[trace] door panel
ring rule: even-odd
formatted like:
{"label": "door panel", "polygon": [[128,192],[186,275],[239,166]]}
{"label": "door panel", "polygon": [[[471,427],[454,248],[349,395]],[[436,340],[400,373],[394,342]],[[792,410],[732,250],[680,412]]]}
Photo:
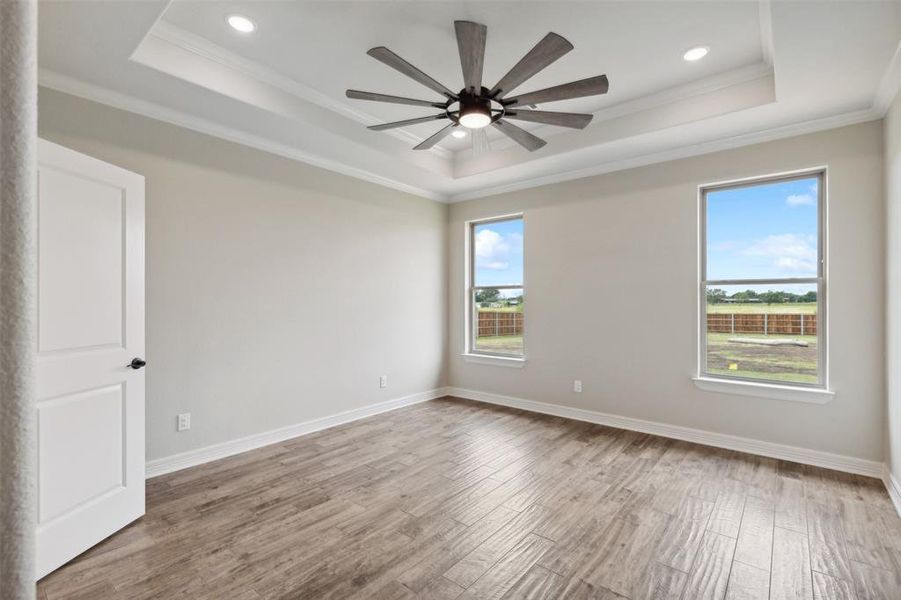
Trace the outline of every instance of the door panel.
{"label": "door panel", "polygon": [[[125,453],[122,423],[124,415],[122,385],[115,385],[64,396],[41,402],[38,408],[38,425],[40,432],[39,459],[39,525],[43,525],[84,505],[108,493],[124,487],[123,458]],[[68,440],[66,445],[78,448],[77,453],[55,442],[63,439]]]}
{"label": "door panel", "polygon": [[144,177],[43,140],[39,143],[39,216],[38,363],[37,367],[38,481],[37,568],[40,578],[144,514],[144,371],[127,367],[133,357],[144,357]]}
{"label": "door panel", "polygon": [[[41,326],[39,333],[39,351],[46,352],[104,346],[123,346],[124,297],[122,293],[124,262],[124,198],[121,188],[47,167],[39,171],[40,206],[39,219],[40,224],[39,319]],[[82,317],[73,320],[73,314]]]}

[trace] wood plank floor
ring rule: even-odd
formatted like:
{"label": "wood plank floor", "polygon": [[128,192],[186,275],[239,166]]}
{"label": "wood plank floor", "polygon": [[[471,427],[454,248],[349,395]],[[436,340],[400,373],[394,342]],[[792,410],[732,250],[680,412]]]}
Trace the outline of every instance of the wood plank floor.
{"label": "wood plank floor", "polygon": [[39,599],[214,599],[491,599],[495,598],[594,599],[901,599],[901,524],[880,481],[600,426],[453,399],[443,398],[150,480],[146,516],[39,582]]}

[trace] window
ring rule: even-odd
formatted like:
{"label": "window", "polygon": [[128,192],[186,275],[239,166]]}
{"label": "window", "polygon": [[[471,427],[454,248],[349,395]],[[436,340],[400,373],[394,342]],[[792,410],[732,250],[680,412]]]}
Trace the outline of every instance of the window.
{"label": "window", "polygon": [[825,276],[824,249],[824,172],[818,171],[701,188],[700,343],[700,376],[821,388],[826,387]]}
{"label": "window", "polygon": [[523,217],[519,215],[469,223],[469,267],[468,298],[470,331],[467,349],[469,353],[513,357],[522,357],[524,353],[523,334],[524,318],[523,289]]}

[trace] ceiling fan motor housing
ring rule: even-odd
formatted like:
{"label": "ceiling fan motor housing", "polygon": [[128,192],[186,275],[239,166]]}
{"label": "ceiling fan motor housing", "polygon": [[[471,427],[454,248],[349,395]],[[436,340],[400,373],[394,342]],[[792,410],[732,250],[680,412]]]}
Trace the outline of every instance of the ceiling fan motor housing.
{"label": "ceiling fan motor housing", "polygon": [[451,111],[449,106],[447,113],[449,118],[457,124],[470,128],[480,128],[486,126],[502,117],[504,113],[503,107],[498,103],[498,108],[492,109],[492,101],[488,96],[488,90],[483,87],[480,94],[474,94],[464,90],[459,93],[459,111]]}

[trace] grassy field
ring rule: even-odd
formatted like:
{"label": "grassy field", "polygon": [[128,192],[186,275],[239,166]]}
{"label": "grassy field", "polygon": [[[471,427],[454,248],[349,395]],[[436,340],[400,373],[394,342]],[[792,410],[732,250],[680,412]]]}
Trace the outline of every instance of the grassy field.
{"label": "grassy field", "polygon": [[[707,372],[714,374],[720,374],[730,376],[802,383],[817,383],[817,336],[791,336],[709,333],[707,340]],[[490,352],[517,354],[523,352],[523,337],[519,336],[487,336],[477,338],[475,349]],[[768,339],[797,339],[808,343],[808,347],[755,345],[729,342],[729,338],[735,337]]]}
{"label": "grassy field", "polygon": [[475,344],[475,349],[490,352],[516,353],[521,354],[523,350],[523,335],[515,336],[486,336],[477,338]]}
{"label": "grassy field", "polygon": [[714,314],[816,314],[817,310],[817,304],[815,303],[788,303],[776,304],[754,303],[727,303],[707,304],[707,314]]}
{"label": "grassy field", "polygon": [[490,312],[513,313],[523,313],[523,304],[514,306],[506,306],[494,308],[487,308],[479,307],[479,312]]}
{"label": "grassy field", "polygon": [[[743,334],[709,333],[707,337],[707,373],[748,378],[801,383],[817,383],[817,336]],[[817,303],[766,304],[760,303],[741,304],[707,304],[708,314],[816,314]],[[518,354],[523,352],[523,335],[512,336],[487,336],[477,338],[475,349],[490,352]],[[728,338],[759,338],[763,340],[784,339],[797,339],[808,343],[808,347],[790,346],[770,346],[730,342]],[[488,312],[522,312],[521,306],[479,309]]]}
{"label": "grassy field", "polygon": [[[710,373],[741,377],[755,378],[802,383],[817,383],[817,336],[779,335],[771,335],[767,336],[743,334],[707,333],[707,369]],[[794,339],[808,342],[808,347],[788,346],[769,346],[729,342],[730,337],[769,339]]]}

